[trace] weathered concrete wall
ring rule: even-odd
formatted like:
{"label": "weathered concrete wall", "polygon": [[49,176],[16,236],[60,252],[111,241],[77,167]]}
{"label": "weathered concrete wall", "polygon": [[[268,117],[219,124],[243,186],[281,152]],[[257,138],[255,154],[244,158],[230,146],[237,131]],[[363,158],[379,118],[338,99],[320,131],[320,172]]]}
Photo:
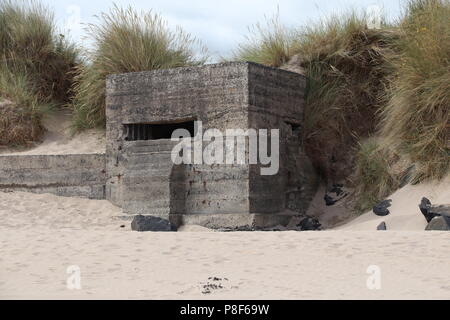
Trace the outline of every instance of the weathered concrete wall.
{"label": "weathered concrete wall", "polygon": [[260,176],[260,165],[255,165],[251,167],[250,188],[251,205],[250,212],[255,213],[273,213],[280,212],[286,209],[301,213],[306,213],[308,207],[316,192],[319,183],[318,178],[310,161],[304,152],[301,132],[303,128],[306,78],[299,74],[273,68],[263,67],[253,64],[249,64],[249,107],[249,128],[280,129],[280,172],[274,176]]}
{"label": "weathered concrete wall", "polygon": [[0,156],[0,191],[22,191],[38,193],[49,193],[61,196],[76,197],[82,197],[94,199],[105,199],[105,193],[106,174],[105,167],[105,154],[89,154],[81,155],[40,155]]}
{"label": "weathered concrete wall", "polygon": [[174,145],[170,140],[165,140],[161,141],[141,141],[125,142],[123,146],[124,153],[122,155],[120,162],[124,174],[116,179],[121,192],[121,203],[124,213],[135,214],[144,214],[163,217],[167,217],[171,213],[179,212],[184,210],[184,198],[185,200],[184,187],[185,181],[184,174],[184,170],[177,170],[177,166],[173,165],[171,159],[171,151]]}
{"label": "weathered concrete wall", "polygon": [[[201,165],[185,166],[182,180],[177,178],[181,169],[173,167],[170,156],[173,145],[170,140],[159,141],[124,141],[123,125],[130,123],[160,123],[194,119],[202,121],[204,130],[214,128],[221,130],[248,127],[248,63],[228,63],[201,67],[183,68],[109,76],[107,83],[107,170],[108,174],[107,197],[114,203],[123,207],[125,212],[134,214],[138,212],[167,217],[171,213],[187,214],[198,213],[227,212],[231,210],[235,213],[248,212],[249,207],[248,192],[248,168],[235,168],[236,174],[225,174],[215,166]],[[130,190],[136,191],[129,195]],[[172,199],[168,200],[171,193]],[[142,182],[137,185],[138,180]]]}

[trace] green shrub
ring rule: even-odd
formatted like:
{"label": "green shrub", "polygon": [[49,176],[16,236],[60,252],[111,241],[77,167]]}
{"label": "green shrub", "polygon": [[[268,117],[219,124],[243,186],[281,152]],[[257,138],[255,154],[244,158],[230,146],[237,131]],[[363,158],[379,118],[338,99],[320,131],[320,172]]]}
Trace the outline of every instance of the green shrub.
{"label": "green shrub", "polygon": [[169,30],[166,23],[157,14],[133,11],[131,8],[123,9],[116,6],[108,13],[103,13],[99,18],[99,24],[89,26],[87,31],[94,41],[94,49],[89,54],[90,63],[80,67],[74,88],[75,96],[73,105],[74,111],[74,127],[79,130],[105,125],[105,82],[108,75],[112,74],[171,68],[185,66],[198,65],[206,62],[206,55],[203,47],[201,53],[196,53],[195,48],[200,44],[197,40],[178,28],[173,32]]}

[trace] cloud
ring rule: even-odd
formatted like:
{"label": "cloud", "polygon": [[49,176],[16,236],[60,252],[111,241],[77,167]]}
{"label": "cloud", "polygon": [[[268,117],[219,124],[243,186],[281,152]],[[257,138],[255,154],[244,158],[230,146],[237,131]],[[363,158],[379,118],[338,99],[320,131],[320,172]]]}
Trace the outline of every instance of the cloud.
{"label": "cloud", "polygon": [[[120,6],[132,5],[135,9],[151,10],[162,15],[168,22],[169,26],[173,28],[178,25],[188,32],[200,39],[210,50],[216,56],[227,56],[243,40],[249,26],[264,21],[265,16],[271,17],[279,10],[280,21],[289,26],[300,26],[337,12],[341,12],[351,8],[357,8],[364,10],[371,5],[376,4],[384,6],[390,18],[397,16],[399,12],[399,4],[389,0],[339,0],[335,1],[323,0],[223,0],[219,1],[203,0],[192,0],[188,1],[174,0],[122,0],[114,2]],[[94,15],[107,11],[113,6],[112,1],[104,0],[61,0],[57,2],[48,0],[43,0],[43,2],[54,8],[59,26],[63,29],[68,20],[73,18],[75,8],[79,8],[79,20],[83,23],[90,23],[95,22]],[[70,30],[72,37],[77,41],[81,41],[84,33],[77,25]]]}

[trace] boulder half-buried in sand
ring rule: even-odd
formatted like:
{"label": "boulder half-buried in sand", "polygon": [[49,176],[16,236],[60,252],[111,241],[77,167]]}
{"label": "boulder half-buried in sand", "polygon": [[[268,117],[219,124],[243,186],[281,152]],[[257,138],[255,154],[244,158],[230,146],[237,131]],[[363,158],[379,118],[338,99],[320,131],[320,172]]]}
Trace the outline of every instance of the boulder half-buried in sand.
{"label": "boulder half-buried in sand", "polygon": [[318,219],[307,216],[303,219],[301,221],[297,226],[298,227],[300,227],[301,231],[317,231],[321,230],[321,224]]}
{"label": "boulder half-buried in sand", "polygon": [[450,206],[448,205],[441,205],[433,206],[430,200],[424,197],[419,205],[420,210],[424,216],[428,223],[431,223],[433,219],[438,217],[442,217],[445,219],[442,219],[450,224]]}
{"label": "boulder half-buried in sand", "polygon": [[134,231],[144,232],[148,231],[157,232],[165,232],[176,231],[175,227],[167,220],[158,217],[138,215],[134,217],[134,218],[131,224],[131,229]]}
{"label": "boulder half-buried in sand", "polygon": [[378,216],[386,216],[390,214],[390,212],[388,209],[391,205],[392,200],[385,200],[373,207],[373,212]]}
{"label": "boulder half-buried in sand", "polygon": [[434,218],[431,221],[427,226],[425,230],[430,231],[450,231],[450,217],[438,216]]}
{"label": "boulder half-buried in sand", "polygon": [[386,223],[384,222],[383,222],[379,224],[377,228],[378,231],[386,231],[387,229]]}

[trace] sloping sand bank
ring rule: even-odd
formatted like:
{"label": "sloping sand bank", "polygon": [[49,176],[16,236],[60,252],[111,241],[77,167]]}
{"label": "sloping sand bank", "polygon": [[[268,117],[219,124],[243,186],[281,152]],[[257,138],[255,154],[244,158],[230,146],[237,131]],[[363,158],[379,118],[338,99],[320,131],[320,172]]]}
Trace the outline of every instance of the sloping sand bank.
{"label": "sloping sand bank", "polygon": [[44,135],[42,143],[37,143],[33,146],[25,149],[11,148],[8,149],[0,148],[0,155],[50,155],[73,154],[80,154],[105,153],[105,135],[104,130],[98,129],[92,129],[84,131],[76,135],[72,135],[71,124],[71,116],[66,110],[61,110],[45,116],[43,120],[43,124],[47,131]]}
{"label": "sloping sand bank", "polygon": [[[439,182],[430,182],[417,185],[408,185],[396,192],[387,199],[392,199],[392,205],[389,209],[391,213],[385,217],[380,217],[376,215],[371,211],[357,218],[343,226],[335,229],[340,230],[351,230],[355,231],[370,230],[375,230],[381,222],[385,221],[388,230],[397,230],[420,231],[425,230],[427,223],[418,206],[422,198],[426,197],[434,204],[446,204],[450,205],[450,176]],[[450,252],[447,254],[450,256]]]}
{"label": "sloping sand bank", "polygon": [[[0,299],[264,299],[450,299],[450,234],[438,232],[378,232],[374,231],[356,232],[351,231],[239,233],[198,232],[160,233],[137,233],[129,230],[129,224],[113,218],[121,213],[119,209],[104,201],[69,198],[16,192],[0,194]],[[366,283],[369,276],[366,272],[370,265],[379,266],[381,273],[381,290],[369,290]],[[80,269],[81,290],[67,289],[67,269],[77,265]]]}

